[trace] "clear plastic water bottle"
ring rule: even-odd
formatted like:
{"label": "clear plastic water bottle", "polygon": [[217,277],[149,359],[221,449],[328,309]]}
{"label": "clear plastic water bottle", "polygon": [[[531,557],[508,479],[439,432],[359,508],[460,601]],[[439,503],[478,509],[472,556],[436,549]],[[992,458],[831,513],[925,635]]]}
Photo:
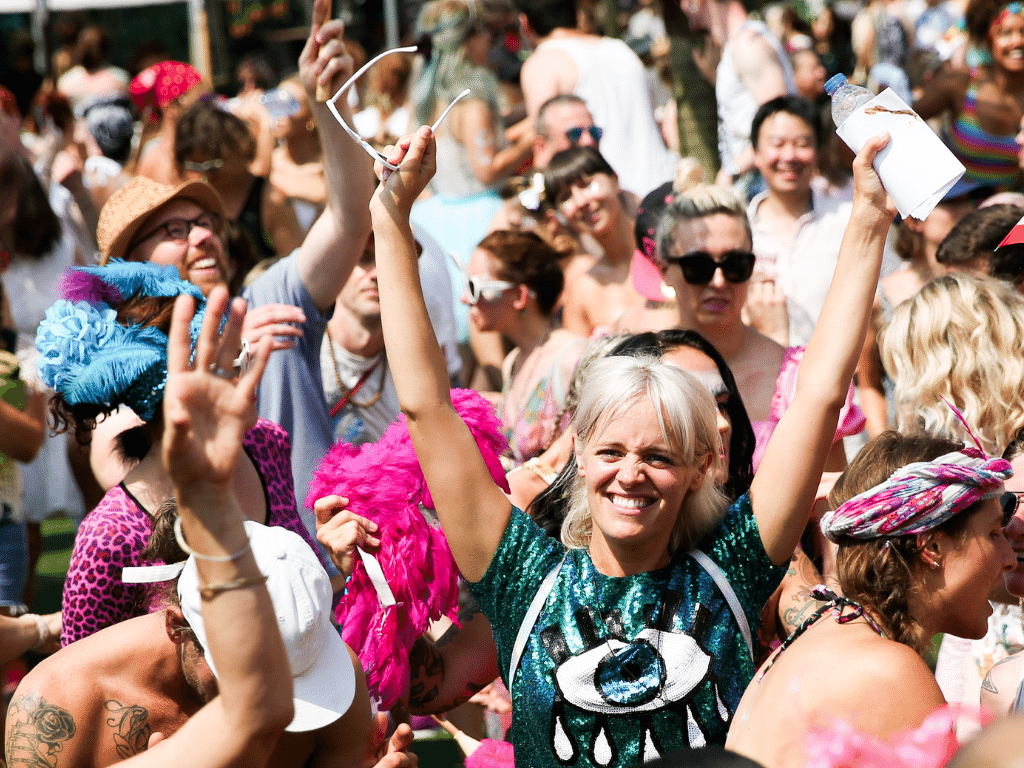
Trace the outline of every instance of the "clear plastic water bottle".
{"label": "clear plastic water bottle", "polygon": [[863,87],[850,84],[844,74],[837,74],[828,80],[824,85],[824,89],[831,98],[831,110],[834,122],[837,127],[841,126],[849,116],[864,104],[874,98],[875,94]]}

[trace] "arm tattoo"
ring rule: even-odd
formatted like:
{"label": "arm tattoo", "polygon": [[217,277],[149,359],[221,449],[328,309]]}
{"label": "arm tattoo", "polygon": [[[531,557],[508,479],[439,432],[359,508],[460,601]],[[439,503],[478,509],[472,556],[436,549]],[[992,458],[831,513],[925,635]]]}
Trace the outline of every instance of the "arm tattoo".
{"label": "arm tattoo", "polygon": [[421,637],[413,645],[410,651],[409,658],[411,676],[409,698],[409,705],[411,709],[426,706],[439,695],[440,689],[444,674],[444,662],[441,652],[434,643]]}
{"label": "arm tattoo", "polygon": [[151,729],[148,723],[148,710],[142,707],[133,705],[126,705],[114,700],[108,700],[103,705],[108,714],[105,721],[106,725],[114,729],[113,739],[118,756],[122,759],[126,759],[146,750],[151,733]]}
{"label": "arm tattoo", "polygon": [[15,698],[11,703],[8,712],[8,733],[6,743],[6,754],[8,765],[12,768],[16,766],[27,768],[56,768],[59,754],[76,733],[76,725],[71,714],[60,707],[47,703],[39,695],[29,694]]}
{"label": "arm tattoo", "polygon": [[982,690],[998,695],[999,692],[992,678],[992,670],[990,669],[983,679],[981,686]]}

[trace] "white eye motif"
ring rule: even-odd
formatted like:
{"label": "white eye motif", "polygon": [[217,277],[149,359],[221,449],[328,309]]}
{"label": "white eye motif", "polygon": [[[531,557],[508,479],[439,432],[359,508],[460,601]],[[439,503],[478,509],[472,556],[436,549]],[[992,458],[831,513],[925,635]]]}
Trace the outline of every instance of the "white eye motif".
{"label": "white eye motif", "polygon": [[577,656],[568,659],[555,670],[556,685],[567,703],[584,710],[603,714],[640,713],[658,710],[671,703],[685,698],[708,678],[711,658],[692,637],[686,634],[645,628],[629,643],[616,639],[610,639]]}

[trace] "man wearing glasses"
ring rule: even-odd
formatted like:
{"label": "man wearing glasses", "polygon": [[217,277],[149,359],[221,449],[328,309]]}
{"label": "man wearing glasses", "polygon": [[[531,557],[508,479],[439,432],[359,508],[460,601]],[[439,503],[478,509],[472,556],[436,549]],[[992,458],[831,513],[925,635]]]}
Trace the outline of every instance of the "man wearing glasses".
{"label": "man wearing glasses", "polygon": [[523,66],[520,79],[528,114],[536,121],[542,103],[559,94],[573,94],[583,99],[603,133],[601,152],[615,172],[622,188],[641,197],[664,182],[672,179],[678,157],[666,147],[653,111],[653,101],[643,64],[627,45],[618,39],[593,35],[577,30],[576,0],[516,0],[522,30],[535,49]]}
{"label": "man wearing glasses", "polygon": [[584,100],[573,94],[559,94],[545,101],[539,108],[536,123],[536,133],[533,150],[533,163],[535,170],[544,171],[555,154],[573,146],[592,146],[598,149],[603,133],[602,129],[594,124],[594,120]]}
{"label": "man wearing glasses", "polygon": [[[370,235],[368,205],[374,184],[370,158],[345,134],[324,103],[313,99],[318,82],[333,91],[352,74],[352,61],[342,41],[344,28],[339,20],[314,26],[299,59],[300,76],[308,93],[323,147],[328,194],[327,208],[312,227],[299,248],[253,279],[242,294],[250,304],[243,336],[250,344],[267,335],[274,335],[276,351],[268,363],[259,390],[259,414],[285,428],[292,439],[292,472],[297,500],[304,500],[314,469],[333,444],[333,434],[321,378],[320,361],[321,343],[331,311]],[[209,184],[198,179],[175,187],[137,177],[112,195],[101,212],[97,235],[102,254],[101,264],[114,257],[176,266],[183,277],[197,285],[205,294],[230,278],[223,231],[224,209],[219,196]],[[299,509],[307,528],[315,535],[315,518],[300,502]],[[347,102],[337,105],[350,118]]]}

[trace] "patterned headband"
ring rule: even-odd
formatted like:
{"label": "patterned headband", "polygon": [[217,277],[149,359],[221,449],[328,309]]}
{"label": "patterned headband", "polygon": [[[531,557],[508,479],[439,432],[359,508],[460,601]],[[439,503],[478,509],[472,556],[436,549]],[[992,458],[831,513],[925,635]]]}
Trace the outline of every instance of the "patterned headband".
{"label": "patterned headband", "polygon": [[199,307],[190,325],[190,335],[195,342],[205,310],[205,298],[196,286],[181,279],[177,267],[125,262],[113,258],[106,266],[77,268],[67,271],[62,282],[62,298],[49,308],[37,332],[38,369],[41,380],[58,393],[71,406],[88,404],[111,410],[124,402],[147,423],[153,419],[162,403],[167,371],[167,336],[155,326],[123,325],[117,318],[117,307],[129,299],[140,297],[173,297],[185,293],[197,299]]}
{"label": "patterned headband", "polygon": [[821,518],[821,530],[829,540],[835,542],[844,537],[863,539],[919,534],[932,529],[981,500],[998,496],[1003,491],[1003,482],[1013,474],[1009,462],[1002,459],[992,459],[976,448],[967,448],[943,455],[931,461],[911,463],[897,470],[888,479],[848,500]]}

